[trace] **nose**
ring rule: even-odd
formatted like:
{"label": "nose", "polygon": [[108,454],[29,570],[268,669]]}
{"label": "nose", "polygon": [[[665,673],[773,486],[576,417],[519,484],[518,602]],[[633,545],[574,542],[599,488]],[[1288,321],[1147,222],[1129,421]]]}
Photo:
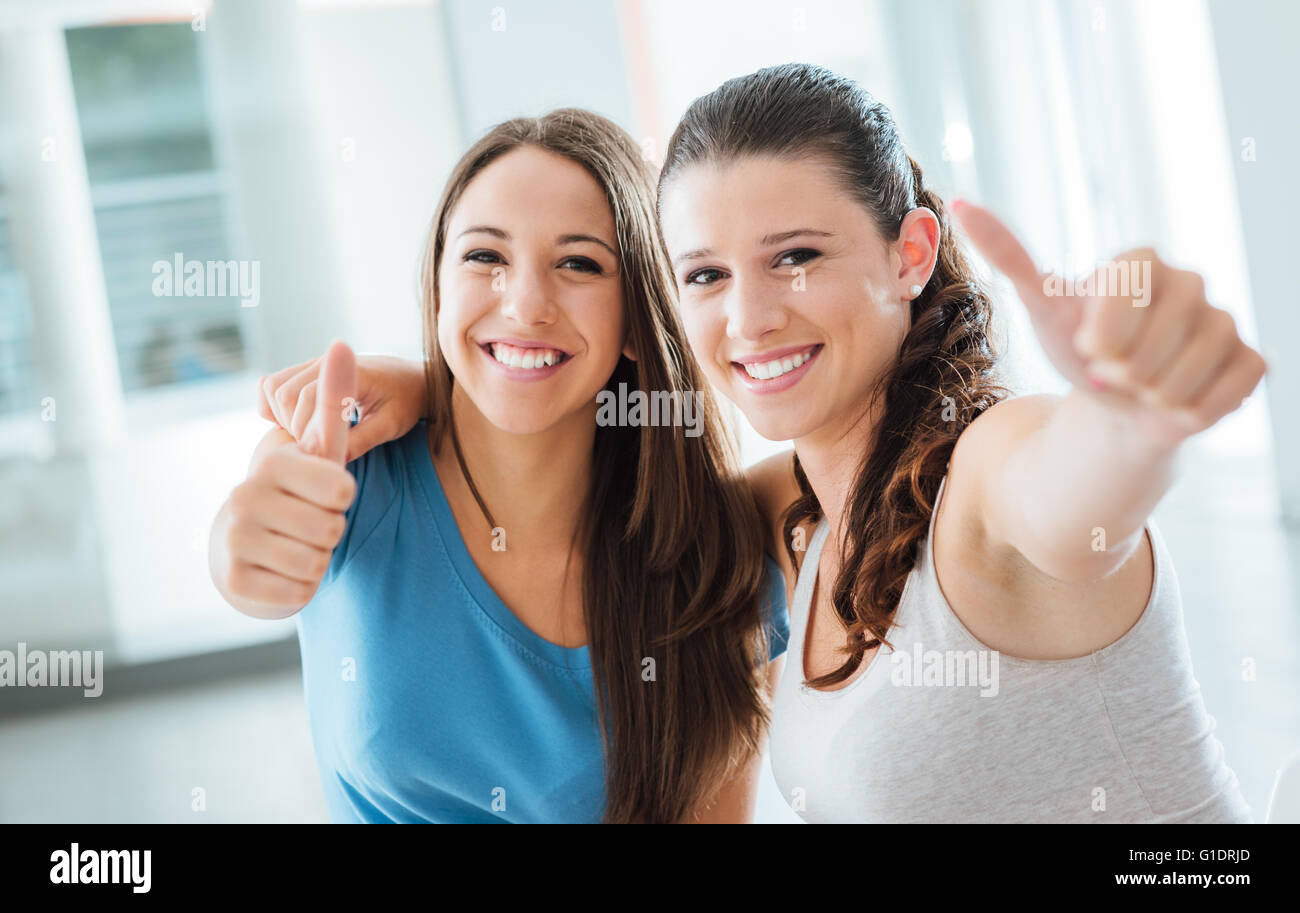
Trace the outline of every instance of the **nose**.
{"label": "nose", "polygon": [[557,313],[549,272],[545,267],[519,264],[514,270],[499,277],[504,284],[502,299],[502,311],[506,317],[528,326],[548,325],[555,321]]}
{"label": "nose", "polygon": [[783,329],[788,323],[788,313],[783,301],[773,289],[760,287],[743,279],[739,274],[735,274],[726,294],[724,304],[727,321],[727,336],[734,340],[751,342],[757,341],[766,334]]}

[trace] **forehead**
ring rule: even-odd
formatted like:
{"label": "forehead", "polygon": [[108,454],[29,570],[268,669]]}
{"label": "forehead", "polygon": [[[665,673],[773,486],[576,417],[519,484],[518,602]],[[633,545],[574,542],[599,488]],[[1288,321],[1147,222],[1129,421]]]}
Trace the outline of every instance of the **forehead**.
{"label": "forehead", "polygon": [[820,158],[791,159],[766,156],[748,157],[722,163],[707,162],[686,166],[665,185],[660,207],[665,239],[670,249],[684,248],[722,236],[755,237],[796,226],[825,227],[819,223],[866,219],[866,210],[846,191],[831,168]]}
{"label": "forehead", "polygon": [[614,219],[603,189],[595,177],[577,162],[557,153],[533,146],[522,146],[504,154],[480,171],[465,187],[450,216],[449,225],[453,234],[463,225],[484,223],[503,228],[513,234],[569,232],[581,231],[593,234],[614,243]]}

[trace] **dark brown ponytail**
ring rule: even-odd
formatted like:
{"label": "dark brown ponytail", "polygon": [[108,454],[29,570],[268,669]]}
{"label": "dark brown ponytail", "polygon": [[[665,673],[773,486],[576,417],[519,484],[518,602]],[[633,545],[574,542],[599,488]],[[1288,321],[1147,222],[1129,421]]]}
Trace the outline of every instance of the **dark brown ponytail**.
{"label": "dark brown ponytail", "polygon": [[[942,199],[924,185],[921,167],[905,152],[889,109],[851,80],[814,65],[786,64],[734,79],[693,103],[670,142],[659,188],[685,164],[757,155],[824,160],[844,186],[871,212],[884,237],[897,240],[903,217],[917,207],[929,207],[940,220],[941,240],[936,267],[920,295],[911,302],[911,324],[893,369],[884,375],[872,395],[882,407],[875,435],[856,474],[846,514],[846,551],[833,590],[834,608],[848,629],[844,664],[807,684],[821,689],[845,681],[857,670],[866,651],[886,641],[885,636],[928,526],[939,487],[958,436],[979,415],[1009,393],[997,380],[991,336],[991,304],[953,233]],[[784,522],[786,546],[795,565],[800,557],[793,549],[793,528],[822,515],[819,504],[796,458],[795,472],[802,494],[787,510]]]}

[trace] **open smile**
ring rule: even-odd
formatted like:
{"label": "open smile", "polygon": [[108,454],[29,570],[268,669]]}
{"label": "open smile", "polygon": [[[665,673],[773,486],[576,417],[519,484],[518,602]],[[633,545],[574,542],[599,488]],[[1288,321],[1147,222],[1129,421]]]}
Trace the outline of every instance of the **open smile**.
{"label": "open smile", "polygon": [[478,345],[495,369],[507,377],[515,380],[530,381],[542,380],[551,377],[572,359],[572,354],[556,347],[540,345],[520,340],[492,340]]}
{"label": "open smile", "polygon": [[746,358],[742,361],[733,361],[732,365],[743,385],[754,393],[776,393],[789,389],[801,380],[822,350],[823,343],[806,346],[788,348]]}

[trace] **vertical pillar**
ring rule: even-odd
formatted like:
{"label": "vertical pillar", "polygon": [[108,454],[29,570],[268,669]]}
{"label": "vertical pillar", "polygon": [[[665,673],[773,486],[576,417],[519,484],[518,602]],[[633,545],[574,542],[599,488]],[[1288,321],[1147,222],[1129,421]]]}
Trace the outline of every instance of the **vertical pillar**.
{"label": "vertical pillar", "polygon": [[10,209],[16,264],[26,280],[32,311],[39,395],[54,397],[56,444],[61,453],[72,453],[106,445],[119,438],[123,428],[122,392],[96,228],[63,31],[54,25],[0,31],[0,177]]}

